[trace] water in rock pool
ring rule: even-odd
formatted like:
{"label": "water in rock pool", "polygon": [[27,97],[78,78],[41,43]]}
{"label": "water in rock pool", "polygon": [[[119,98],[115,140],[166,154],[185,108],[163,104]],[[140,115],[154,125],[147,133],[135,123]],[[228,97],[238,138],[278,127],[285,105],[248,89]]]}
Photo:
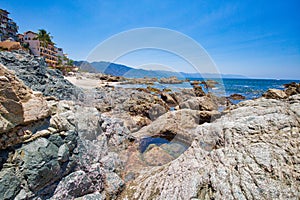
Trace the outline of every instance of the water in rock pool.
{"label": "water in rock pool", "polygon": [[189,145],[183,142],[176,139],[163,137],[144,137],[146,138],[142,138],[139,145],[141,154],[142,153],[144,153],[154,146],[158,146],[159,147],[164,151],[170,155],[174,158],[176,158],[180,155],[187,149]]}

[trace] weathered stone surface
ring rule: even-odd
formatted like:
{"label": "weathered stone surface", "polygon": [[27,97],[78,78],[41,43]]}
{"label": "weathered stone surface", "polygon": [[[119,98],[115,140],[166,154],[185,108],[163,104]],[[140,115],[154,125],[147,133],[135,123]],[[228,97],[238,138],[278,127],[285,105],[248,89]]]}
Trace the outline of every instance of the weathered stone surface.
{"label": "weathered stone surface", "polygon": [[179,80],[177,77],[173,76],[171,77],[165,78],[161,78],[159,81],[159,83],[164,84],[179,84],[185,82],[183,80]]}
{"label": "weathered stone surface", "polygon": [[188,109],[204,111],[208,111],[217,110],[218,108],[215,102],[212,101],[212,99],[206,96],[202,96],[204,97],[193,97],[188,100],[184,102],[179,105],[180,109]]}
{"label": "weathered stone surface", "polygon": [[162,100],[166,102],[169,106],[173,107],[177,105],[177,103],[170,94],[163,92],[162,91],[161,96]]}
{"label": "weathered stone surface", "polygon": [[51,143],[45,138],[39,138],[33,142],[26,145],[20,150],[20,154],[25,154],[23,159],[24,163],[23,167],[24,169],[24,173],[27,177],[28,187],[33,191],[37,191],[43,188],[45,185],[50,183],[55,180],[60,178],[61,174],[60,164],[57,162],[58,147]]}
{"label": "weathered stone surface", "polygon": [[218,84],[220,83],[218,82],[217,81],[208,79],[209,80],[202,81],[201,84],[202,84],[207,88],[213,88]]}
{"label": "weathered stone surface", "polygon": [[35,95],[35,94],[26,102],[22,103],[24,114],[23,113],[24,119],[24,123],[28,123],[31,122],[48,117],[50,115],[50,111],[47,105],[47,103],[43,97],[39,95]]}
{"label": "weathered stone surface", "polygon": [[42,58],[37,58],[31,55],[24,51],[19,50],[19,51],[10,52],[2,51],[0,53],[0,62],[8,68],[15,71],[17,77],[23,81],[25,85],[29,87],[33,90],[42,92],[46,96],[54,96],[60,99],[76,99],[81,92],[81,90],[74,86],[69,81],[65,80],[62,74],[59,70],[54,70],[48,69],[46,64]]}
{"label": "weathered stone surface", "polygon": [[285,92],[281,90],[275,89],[270,89],[265,93],[262,95],[266,98],[273,99],[282,99],[287,98],[287,96]]}
{"label": "weathered stone surface", "polygon": [[158,146],[153,144],[151,144],[143,154],[142,158],[148,165],[153,166],[160,166],[170,162],[170,161],[174,160],[174,157],[173,157],[165,151],[165,150]]}
{"label": "weathered stone surface", "polygon": [[17,195],[20,190],[21,180],[20,178],[16,176],[16,171],[13,169],[5,169],[0,172],[0,199],[12,199]]}
{"label": "weathered stone surface", "polygon": [[155,136],[168,136],[175,137],[179,139],[188,142],[192,141],[194,136],[192,130],[196,128],[200,124],[214,120],[219,114],[217,111],[201,111],[186,109],[180,109],[182,110],[174,111],[166,113],[158,118],[149,125],[144,127],[137,132],[133,133],[133,137],[139,138]]}
{"label": "weathered stone surface", "polygon": [[296,82],[291,82],[293,83],[287,84],[284,85],[286,89],[283,91],[288,95],[286,96],[291,96],[296,94],[300,94],[300,83],[297,84]]}
{"label": "weathered stone surface", "polygon": [[159,104],[155,104],[149,109],[148,113],[149,111],[149,117],[151,120],[155,120],[156,119],[160,116],[167,112],[166,108],[162,106]]}
{"label": "weathered stone surface", "polygon": [[29,88],[24,85],[23,82],[16,78],[13,72],[9,70],[4,66],[0,63],[0,76],[5,77],[0,80],[0,135],[1,150],[7,147],[18,143],[24,140],[25,133],[19,132],[17,133],[18,130],[11,130],[18,126],[26,125],[33,122],[46,118],[50,115],[50,111],[45,100],[40,94],[32,92]]}
{"label": "weathered stone surface", "polygon": [[103,190],[104,186],[103,184],[104,182],[104,176],[101,167],[96,164],[91,166],[91,171],[87,172],[80,170],[77,171],[70,174],[62,179],[58,185],[56,189],[52,198],[53,199],[74,199],[74,198],[83,196],[94,192]]}
{"label": "weathered stone surface", "polygon": [[107,188],[106,186],[106,191],[109,198],[112,199],[116,199],[117,195],[122,191],[122,187],[123,188],[125,183],[124,182],[117,174],[111,172],[107,172],[109,173],[106,173],[106,177],[105,181]]}
{"label": "weathered stone surface", "polygon": [[194,85],[193,87],[195,96],[197,97],[201,97],[206,95],[201,86],[199,85]]}
{"label": "weathered stone surface", "polygon": [[24,102],[28,101],[31,97],[32,91],[23,84],[14,76],[13,72],[9,71],[6,67],[0,64],[0,74],[2,78],[0,80],[0,109],[0,133],[6,132],[18,125],[24,123],[24,112],[22,104],[22,100]]}
{"label": "weathered stone surface", "polygon": [[60,162],[64,162],[68,161],[69,157],[69,152],[70,150],[67,144],[64,144],[60,146],[58,150],[58,155],[57,153],[58,161]]}
{"label": "weathered stone surface", "polygon": [[81,197],[75,198],[75,200],[106,200],[106,195],[101,193],[99,193],[95,192],[97,193],[88,194]]}
{"label": "weathered stone surface", "polygon": [[120,173],[124,166],[124,165],[120,159],[118,154],[117,153],[109,152],[108,155],[107,155],[101,159],[101,164],[102,162],[103,168],[111,172],[116,172]]}
{"label": "weathered stone surface", "polygon": [[300,172],[299,134],[300,126],[299,122],[300,96],[293,95],[288,101],[282,101],[264,98],[242,102],[236,106],[225,115],[213,122],[200,125],[193,131],[196,136],[188,150],[175,160],[164,166],[154,168],[139,175],[125,190],[123,195],[129,199],[242,199],[298,199],[300,195],[300,182],[299,178]]}
{"label": "weathered stone surface", "polygon": [[230,99],[235,100],[244,100],[245,98],[246,97],[240,94],[231,94],[229,97]]}

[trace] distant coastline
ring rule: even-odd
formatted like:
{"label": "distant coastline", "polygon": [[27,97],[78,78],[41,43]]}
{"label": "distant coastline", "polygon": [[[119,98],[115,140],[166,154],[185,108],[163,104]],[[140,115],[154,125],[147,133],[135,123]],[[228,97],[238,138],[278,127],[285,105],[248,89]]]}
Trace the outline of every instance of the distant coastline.
{"label": "distant coastline", "polygon": [[123,76],[127,78],[142,78],[147,77],[151,78],[156,77],[154,78],[170,77],[174,76],[180,79],[201,78],[205,77],[206,78],[221,78],[235,78],[239,79],[240,78],[247,79],[248,77],[242,75],[228,74],[224,74],[218,75],[220,74],[204,73],[201,74],[199,73],[173,72],[172,71],[158,70],[151,70],[139,69],[120,64],[101,61],[99,62],[90,62],[92,63],[85,61],[75,61],[74,64],[82,70],[82,71],[94,73],[102,73],[109,74],[115,76]]}

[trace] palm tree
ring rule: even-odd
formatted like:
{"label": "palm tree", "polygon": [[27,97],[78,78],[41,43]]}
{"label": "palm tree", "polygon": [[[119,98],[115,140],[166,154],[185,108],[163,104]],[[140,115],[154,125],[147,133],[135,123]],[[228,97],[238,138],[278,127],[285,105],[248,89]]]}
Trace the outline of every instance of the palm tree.
{"label": "palm tree", "polygon": [[39,31],[37,37],[37,38],[41,43],[44,48],[48,46],[49,44],[53,45],[54,44],[51,39],[54,38],[50,35],[49,31],[48,33],[45,29],[39,29]]}

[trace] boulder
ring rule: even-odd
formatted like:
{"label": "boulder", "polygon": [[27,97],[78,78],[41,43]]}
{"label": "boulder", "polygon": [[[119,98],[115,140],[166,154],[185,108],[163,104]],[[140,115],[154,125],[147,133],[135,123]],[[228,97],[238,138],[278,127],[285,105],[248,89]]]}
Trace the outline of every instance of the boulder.
{"label": "boulder", "polygon": [[17,77],[23,81],[25,85],[29,87],[33,90],[42,92],[46,96],[54,96],[60,99],[76,99],[80,95],[82,91],[64,78],[61,71],[57,70],[49,69],[46,64],[43,58],[39,57],[35,57],[24,51],[19,50],[11,52],[4,51],[0,51],[0,63],[1,63],[11,70],[14,70]]}
{"label": "boulder", "polygon": [[22,81],[15,77],[14,73],[1,64],[0,65],[0,87],[0,120],[0,137],[1,149],[6,148],[9,146],[16,144],[25,139],[23,136],[25,135],[25,131],[20,131],[17,133],[15,132],[19,130],[13,130],[14,128],[27,125],[30,123],[47,118],[51,113],[47,105],[46,101],[40,93],[34,92],[29,88],[24,85]]}
{"label": "boulder", "polygon": [[163,92],[161,94],[161,99],[165,102],[170,106],[173,107],[177,105],[177,103],[170,94]]}
{"label": "boulder", "polygon": [[132,199],[175,199],[179,197],[183,199],[262,199],[298,199],[300,188],[299,176],[300,172],[299,164],[300,160],[299,145],[300,145],[299,134],[300,126],[299,122],[300,96],[295,95],[285,101],[261,98],[240,103],[225,115],[211,123],[206,123],[198,126],[195,130],[196,135],[190,147],[180,156],[166,165],[146,170],[137,177],[123,192],[123,198]]}
{"label": "boulder", "polygon": [[299,94],[300,92],[300,83],[297,84],[296,82],[293,82],[289,84],[284,84],[284,87],[287,88],[283,91],[285,92],[287,96],[291,96],[297,94]]}
{"label": "boulder", "polygon": [[179,80],[177,77],[173,76],[172,77],[166,78],[161,78],[159,81],[159,83],[164,84],[179,84],[185,82],[183,80]]}
{"label": "boulder", "polygon": [[167,112],[165,107],[164,107],[159,104],[155,104],[149,109],[148,113],[149,111],[149,117],[153,122],[156,119],[160,116]]}
{"label": "boulder", "polygon": [[206,95],[201,86],[199,85],[194,85],[193,87],[195,96],[197,97],[201,97]]}
{"label": "boulder", "polygon": [[106,176],[105,183],[107,187],[106,186],[107,195],[107,199],[116,199],[118,194],[120,193],[125,185],[124,181],[115,173],[109,172],[105,174],[107,175]]}
{"label": "boulder", "polygon": [[151,137],[155,136],[157,137],[161,136],[170,137],[175,137],[179,140],[183,140],[185,143],[189,143],[194,138],[194,134],[193,129],[198,125],[203,123],[212,121],[219,116],[219,112],[215,111],[203,111],[186,109],[182,109],[177,111],[170,111],[159,117],[149,125],[142,128],[138,131],[132,135],[138,139],[146,137]]}
{"label": "boulder", "polygon": [[180,109],[189,109],[193,110],[208,111],[217,110],[218,108],[215,102],[212,101],[212,99],[206,96],[202,96],[204,97],[193,97],[190,99],[184,102],[179,105]]}
{"label": "boulder", "polygon": [[214,80],[204,80],[206,81],[202,81],[201,84],[205,84],[203,85],[207,88],[214,88],[215,86],[216,85],[220,83]]}
{"label": "boulder", "polygon": [[21,181],[20,177],[17,177],[16,174],[16,170],[12,169],[5,169],[1,171],[0,172],[0,199],[15,199],[13,198],[17,195],[21,188]]}
{"label": "boulder", "polygon": [[270,99],[283,99],[287,98],[287,96],[285,92],[281,90],[275,89],[269,89],[265,94],[264,92],[263,97]]}
{"label": "boulder", "polygon": [[72,173],[62,179],[58,185],[56,189],[52,198],[55,199],[72,199],[83,196],[85,195],[99,190],[100,192],[103,188],[103,182],[104,176],[101,171],[100,167],[96,167],[94,171],[88,173],[84,171],[80,170]]}
{"label": "boulder", "polygon": [[240,94],[231,94],[229,97],[229,99],[236,100],[244,100],[245,98],[246,97]]}

